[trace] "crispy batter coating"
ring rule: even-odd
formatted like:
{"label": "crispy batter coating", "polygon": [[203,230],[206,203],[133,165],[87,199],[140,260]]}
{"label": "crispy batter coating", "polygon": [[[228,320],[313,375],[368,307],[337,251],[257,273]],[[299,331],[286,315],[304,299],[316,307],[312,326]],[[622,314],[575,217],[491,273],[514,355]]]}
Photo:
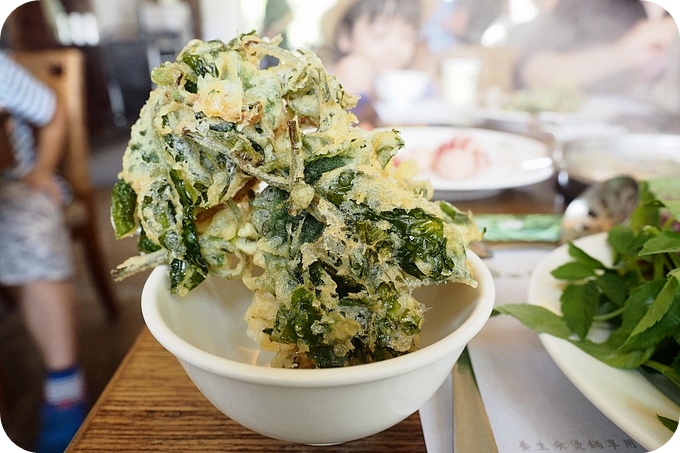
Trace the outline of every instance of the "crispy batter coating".
{"label": "crispy batter coating", "polygon": [[[431,202],[429,183],[401,177],[389,163],[403,143],[397,131],[366,131],[355,126],[356,118],[347,110],[357,103],[324,69],[318,57],[308,50],[288,51],[251,33],[227,43],[191,41],[174,61],[152,71],[156,85],[134,126],[112,202],[112,220],[117,237],[139,234],[141,255],[129,259],[113,272],[119,279],[159,262],[169,262],[172,292],[185,294],[208,277],[241,278],[254,293],[253,304],[246,315],[250,334],[266,349],[277,351],[276,367],[332,367],[364,363],[400,355],[415,349],[425,307],[411,295],[418,286],[453,281],[476,285],[466,265],[466,244],[481,237],[469,215],[444,202]],[[262,70],[259,64],[267,54],[278,59],[278,64]]]}

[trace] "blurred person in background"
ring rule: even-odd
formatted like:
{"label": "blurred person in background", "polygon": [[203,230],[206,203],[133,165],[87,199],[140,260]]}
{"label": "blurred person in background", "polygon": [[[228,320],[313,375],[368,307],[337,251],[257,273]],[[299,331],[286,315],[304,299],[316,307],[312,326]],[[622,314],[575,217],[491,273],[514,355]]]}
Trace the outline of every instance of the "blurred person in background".
{"label": "blurred person in background", "polygon": [[[430,53],[437,54],[450,51],[457,45],[479,45],[483,34],[494,21],[503,14],[506,4],[506,0],[436,0],[436,5],[428,7],[431,11],[426,19],[422,33]],[[432,4],[434,0],[427,0]]]}
{"label": "blurred person in background", "polygon": [[[485,32],[482,41],[484,45],[497,47],[504,46],[514,47],[521,46],[526,46],[535,30],[552,11],[561,0],[531,0],[530,4],[535,10],[533,19],[520,20],[512,15],[512,0],[509,0],[507,10],[490,25]],[[526,14],[526,10],[522,10],[522,15]]]}
{"label": "blurred person in background", "polygon": [[670,62],[673,43],[678,40],[678,27],[669,15],[648,19],[645,7],[640,0],[599,0],[585,3],[579,0],[561,0],[546,13],[527,25],[530,31],[523,30],[520,39],[510,38],[510,44],[522,49],[516,68],[516,83],[519,88],[543,86],[562,83],[570,84],[589,93],[609,93],[639,97],[644,94],[648,87],[662,77]]}
{"label": "blurred person in background", "polygon": [[76,289],[73,279],[74,267],[70,236],[63,219],[63,207],[68,195],[56,175],[66,133],[66,115],[53,92],[10,58],[6,53],[0,51],[0,156],[3,163],[0,172],[0,285],[18,289],[19,306],[28,330],[40,351],[45,369],[43,400],[40,410],[41,423],[36,451],[40,452],[63,452],[86,415],[87,401],[83,372],[79,365],[77,352]]}
{"label": "blurred person in background", "polygon": [[383,71],[405,69],[413,64],[418,46],[422,6],[420,0],[341,0],[325,15],[323,22],[323,29],[328,31],[324,48],[318,51],[329,73],[334,74],[347,92],[361,96],[354,112],[362,126],[369,127],[376,124],[377,118],[373,105],[375,96],[374,83],[378,74]]}

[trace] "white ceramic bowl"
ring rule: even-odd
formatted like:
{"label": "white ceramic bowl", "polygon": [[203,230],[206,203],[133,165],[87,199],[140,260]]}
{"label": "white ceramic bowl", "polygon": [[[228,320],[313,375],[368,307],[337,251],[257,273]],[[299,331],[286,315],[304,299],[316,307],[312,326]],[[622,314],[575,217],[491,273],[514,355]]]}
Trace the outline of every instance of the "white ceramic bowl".
{"label": "white ceramic bowl", "polygon": [[167,266],[158,267],[150,275],[142,292],[142,312],[147,326],[158,341],[177,358],[197,387],[220,411],[247,428],[269,437],[300,443],[318,445],[342,443],[375,434],[398,423],[420,408],[443,383],[467,342],[477,334],[490,316],[496,294],[490,272],[477,256],[469,253],[473,273],[479,284],[476,290],[460,283],[421,288],[415,296],[431,307],[426,313],[421,336],[421,349],[406,355],[380,362],[343,368],[325,369],[277,369],[269,367],[270,355],[259,350],[255,342],[247,336],[244,315],[253,295],[239,280],[209,279],[184,298],[170,294]]}
{"label": "white ceramic bowl", "polygon": [[391,105],[408,105],[424,97],[431,80],[429,75],[426,71],[412,70],[391,70],[380,73],[376,78],[374,85],[377,98],[381,103]]}

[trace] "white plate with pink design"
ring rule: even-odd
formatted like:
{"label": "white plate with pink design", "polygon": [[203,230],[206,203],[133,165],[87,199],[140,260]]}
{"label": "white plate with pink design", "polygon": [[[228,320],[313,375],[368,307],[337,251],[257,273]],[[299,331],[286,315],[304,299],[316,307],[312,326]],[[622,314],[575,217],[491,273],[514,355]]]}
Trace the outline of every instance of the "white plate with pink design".
{"label": "white plate with pink design", "polygon": [[418,169],[416,179],[429,179],[435,192],[435,197],[450,200],[471,200],[493,196],[506,189],[521,187],[545,181],[553,175],[554,169],[549,146],[541,141],[512,133],[476,128],[428,126],[429,127],[398,127],[405,144],[394,158],[394,162],[398,167],[408,161],[416,162]]}

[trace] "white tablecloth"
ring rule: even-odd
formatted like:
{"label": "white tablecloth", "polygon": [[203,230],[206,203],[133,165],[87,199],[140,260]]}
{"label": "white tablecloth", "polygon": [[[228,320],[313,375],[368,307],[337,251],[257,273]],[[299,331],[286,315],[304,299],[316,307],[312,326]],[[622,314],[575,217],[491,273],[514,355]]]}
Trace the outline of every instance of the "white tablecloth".
{"label": "white tablecloth", "polygon": [[[492,317],[482,330],[468,345],[478,382],[500,453],[551,452],[630,452],[641,453],[645,450],[615,425],[584,397],[556,366],[540,342],[537,334],[526,328],[509,316]],[[547,248],[508,249],[494,250],[493,257],[484,261],[494,276],[497,294],[496,305],[526,302],[529,276],[537,264],[551,250]],[[452,436],[451,382],[449,378],[433,397],[420,411],[428,453],[451,452]]]}

